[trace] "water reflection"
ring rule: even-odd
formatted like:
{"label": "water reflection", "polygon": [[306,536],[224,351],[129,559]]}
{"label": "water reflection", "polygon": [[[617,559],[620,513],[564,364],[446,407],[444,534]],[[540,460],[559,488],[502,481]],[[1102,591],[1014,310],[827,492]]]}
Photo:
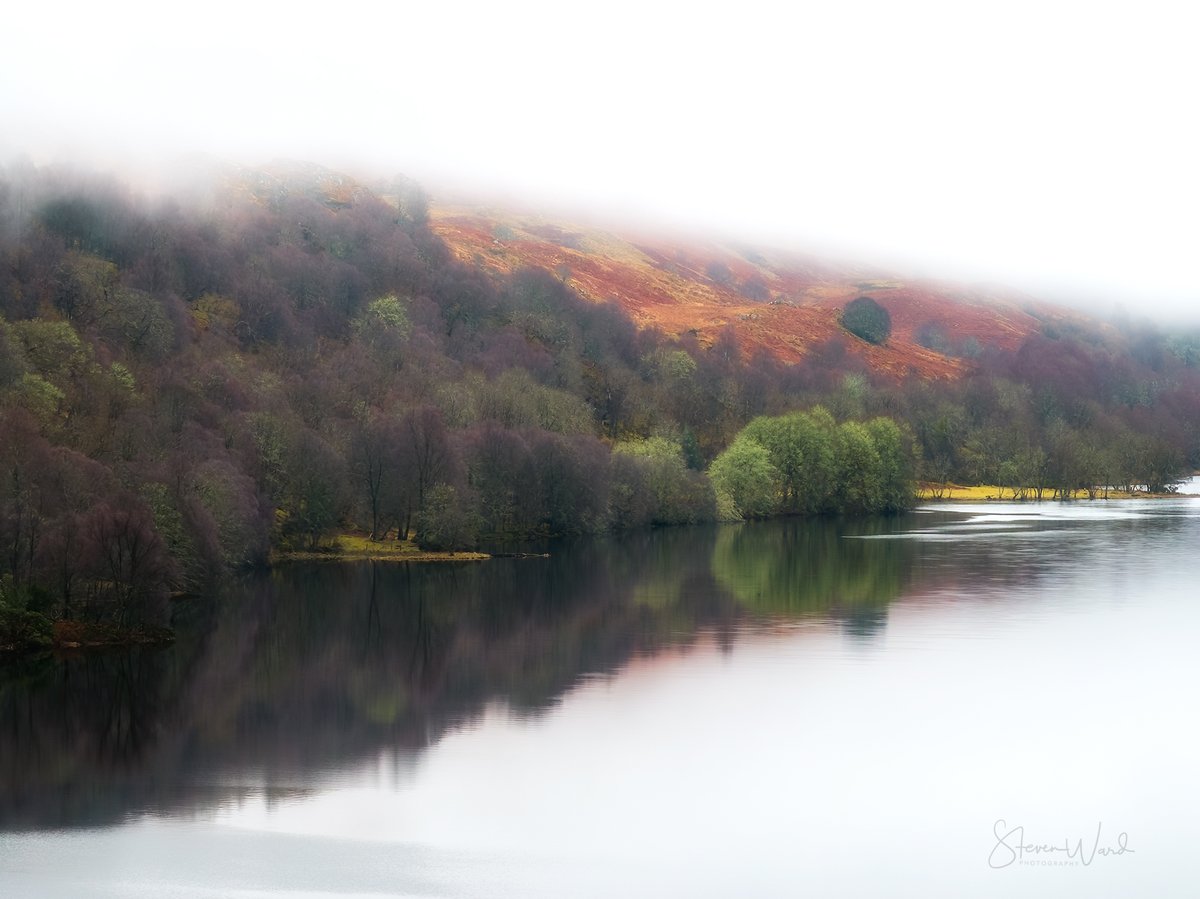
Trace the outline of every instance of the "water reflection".
{"label": "water reflection", "polygon": [[116,821],[133,811],[202,808],[236,794],[248,784],[270,789],[360,761],[381,749],[417,751],[495,700],[531,716],[551,706],[582,677],[613,672],[634,657],[689,643],[703,630],[728,643],[739,618],[737,606],[711,587],[707,564],[716,531],[695,528],[564,544],[550,558],[420,566],[375,564],[291,566],[232,587],[219,601],[182,604],[178,611],[179,642],[173,649],[46,659],[9,668],[0,687],[0,823],[8,827],[86,825]]}
{"label": "water reflection", "polygon": [[[946,508],[898,520],[852,523],[785,521],[731,527],[674,529],[556,545],[550,558],[419,566],[378,564],[293,566],[234,585],[218,600],[186,602],[176,609],[179,642],[173,647],[10,663],[0,674],[0,827],[15,829],[111,824],[143,812],[188,813],[247,795],[284,796],[315,788],[332,773],[372,763],[385,750],[398,765],[496,704],[530,717],[554,707],[573,686],[702,642],[728,651],[742,632],[798,622],[827,626],[868,647],[888,627],[890,609],[902,598],[1009,596],[1014,586],[1083,566],[1103,567],[1115,541],[1133,545],[1150,531],[1141,514],[1111,515],[1101,540],[1078,513],[1036,516],[1027,507],[995,510],[982,522],[978,507]],[[1037,535],[1055,532],[1056,552],[1046,553]]]}
{"label": "water reflection", "polygon": [[845,621],[848,633],[868,638],[886,625],[886,606],[903,592],[913,574],[915,547],[910,541],[871,541],[854,538],[902,533],[909,521],[875,520],[845,529],[834,523],[796,520],[749,525],[725,530],[719,535],[712,556],[713,578],[747,609],[765,615],[792,617],[835,615]]}

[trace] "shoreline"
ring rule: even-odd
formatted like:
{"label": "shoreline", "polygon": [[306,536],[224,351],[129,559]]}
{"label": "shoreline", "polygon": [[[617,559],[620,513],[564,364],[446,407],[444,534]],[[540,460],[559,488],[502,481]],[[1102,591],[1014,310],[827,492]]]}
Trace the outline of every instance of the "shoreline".
{"label": "shoreline", "polygon": [[1096,491],[1096,496],[1090,496],[1085,489],[1074,490],[1069,497],[1054,497],[1049,490],[1039,500],[1030,489],[1023,496],[1017,497],[1011,488],[994,485],[965,485],[924,482],[917,485],[916,498],[919,503],[956,502],[1050,502],[1078,501],[1087,502],[1130,499],[1147,500],[1176,499],[1191,495],[1178,493],[1151,493],[1143,491],[1128,491],[1113,489],[1106,491]]}
{"label": "shoreline", "polygon": [[491,554],[473,551],[433,551],[421,550],[411,541],[388,540],[374,541],[365,536],[353,534],[339,534],[328,549],[306,550],[273,550],[269,557],[269,565],[292,562],[326,561],[331,562],[366,561],[381,562],[449,562],[482,561],[494,558]]}

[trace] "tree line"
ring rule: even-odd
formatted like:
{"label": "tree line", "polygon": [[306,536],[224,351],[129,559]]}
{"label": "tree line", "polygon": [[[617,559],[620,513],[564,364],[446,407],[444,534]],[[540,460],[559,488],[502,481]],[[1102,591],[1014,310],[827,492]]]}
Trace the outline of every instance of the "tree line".
{"label": "tree line", "polygon": [[551,273],[526,269],[498,279],[454,258],[429,229],[423,194],[406,180],[331,192],[328,173],[243,174],[188,196],[146,199],[110,179],[18,166],[0,175],[0,593],[10,633],[46,617],[102,617],[128,625],[162,620],[164,595],[202,588],[226,572],[266,563],[272,548],[320,549],[340,530],[356,529],[377,539],[411,536],[426,547],[457,548],[494,540],[770,515],[888,512],[911,504],[914,479],[997,483],[1050,496],[1076,485],[1125,484],[1162,488],[1200,459],[1197,340],[1138,326],[1046,326],[1015,353],[984,346],[960,382],[934,383],[873,373],[837,339],[813,348],[800,365],[742,352],[732,329],[710,345],[637,327],[617,302],[587,302]]}
{"label": "tree line", "polygon": [[759,417],[750,422],[712,463],[709,471],[726,518],[759,518],[782,514],[811,515],[840,513],[863,514],[892,513],[905,510],[912,505],[915,462],[911,441],[893,419],[884,417],[838,423],[826,409],[819,406],[810,411]]}

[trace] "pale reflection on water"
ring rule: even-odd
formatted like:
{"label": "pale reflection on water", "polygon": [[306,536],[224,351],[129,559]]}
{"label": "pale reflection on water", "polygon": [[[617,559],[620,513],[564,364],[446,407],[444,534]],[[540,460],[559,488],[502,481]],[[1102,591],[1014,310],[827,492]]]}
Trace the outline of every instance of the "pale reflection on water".
{"label": "pale reflection on water", "polygon": [[[62,670],[5,685],[0,701],[8,834],[0,834],[0,895],[795,896],[1006,896],[1179,895],[1197,880],[1189,861],[1197,841],[1194,692],[1200,669],[1193,647],[1200,622],[1194,580],[1200,499],[1161,502],[941,505],[898,522],[839,527],[792,522],[659,533],[630,541],[586,541],[561,548],[552,564],[279,574],[193,626],[204,636],[157,663],[152,734],[127,755],[72,749],[68,736],[100,745],[91,719],[50,724],[51,700],[88,698],[62,687]],[[1129,853],[1094,857],[1090,865],[990,867],[997,818],[1039,843],[1115,845],[1123,831]]]}

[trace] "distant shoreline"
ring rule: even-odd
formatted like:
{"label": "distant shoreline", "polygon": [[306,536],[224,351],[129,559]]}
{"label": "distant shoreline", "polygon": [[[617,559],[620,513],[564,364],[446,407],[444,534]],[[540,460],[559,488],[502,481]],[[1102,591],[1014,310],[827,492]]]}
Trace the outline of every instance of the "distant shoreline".
{"label": "distant shoreline", "polygon": [[983,502],[1021,502],[1078,501],[1098,501],[1120,499],[1171,499],[1191,495],[1178,493],[1151,493],[1143,491],[1128,491],[1116,489],[1098,490],[1091,496],[1085,488],[1073,491],[1069,497],[1056,497],[1051,490],[1044,490],[1040,500],[1031,488],[1025,488],[1019,497],[1012,488],[995,485],[966,485],[923,482],[917,486],[916,497],[919,502],[956,502],[960,501]]}

